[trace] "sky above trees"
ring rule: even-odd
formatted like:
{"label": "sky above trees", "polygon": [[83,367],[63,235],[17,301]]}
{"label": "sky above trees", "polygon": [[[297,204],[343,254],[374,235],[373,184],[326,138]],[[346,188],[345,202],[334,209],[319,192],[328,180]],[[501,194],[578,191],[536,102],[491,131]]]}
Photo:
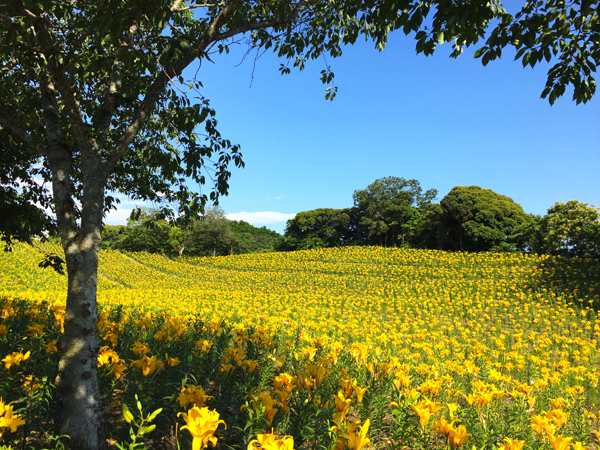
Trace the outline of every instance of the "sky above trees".
{"label": "sky above trees", "polygon": [[[450,45],[441,46],[433,56],[416,55],[413,40],[395,32],[391,35],[387,48],[381,54],[369,43],[360,42],[344,49],[342,58],[312,61],[304,71],[281,76],[277,69],[283,61],[271,53],[261,55],[251,52],[243,59],[247,49],[242,43],[227,55],[212,55],[215,65],[205,62],[198,72],[198,79],[205,85],[201,93],[212,102],[222,135],[241,146],[246,168],[232,169],[229,196],[222,198],[220,204],[232,220],[242,220],[283,232],[286,220],[298,212],[319,208],[342,208],[351,206],[353,191],[364,188],[378,178],[393,176],[417,179],[424,189],[437,188],[440,200],[456,185],[476,185],[513,198],[527,213],[542,214],[557,201],[577,200],[600,205],[600,177],[596,174],[600,163],[600,106],[597,97],[587,104],[574,105],[569,91],[552,106],[540,97],[550,64],[540,63],[534,69],[524,68],[508,54],[484,68],[468,49],[458,60],[449,59]],[[324,100],[325,88],[318,77],[327,64],[334,70],[338,95],[333,102]],[[124,224],[131,209],[138,205],[124,199],[119,210],[110,214],[106,223]],[[185,75],[193,76],[195,67]]]}

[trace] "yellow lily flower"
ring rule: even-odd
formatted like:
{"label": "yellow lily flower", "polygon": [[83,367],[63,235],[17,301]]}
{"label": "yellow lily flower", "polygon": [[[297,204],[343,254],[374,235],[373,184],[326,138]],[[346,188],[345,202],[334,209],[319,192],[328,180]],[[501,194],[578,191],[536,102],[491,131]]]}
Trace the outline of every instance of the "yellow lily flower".
{"label": "yellow lily flower", "polygon": [[178,416],[182,416],[186,423],[181,429],[187,429],[193,437],[192,446],[192,450],[200,450],[207,447],[208,442],[211,442],[213,446],[217,444],[217,438],[213,436],[220,422],[226,426],[224,421],[219,419],[220,414],[216,411],[212,411],[207,407],[200,408],[194,407],[186,413],[179,413]]}

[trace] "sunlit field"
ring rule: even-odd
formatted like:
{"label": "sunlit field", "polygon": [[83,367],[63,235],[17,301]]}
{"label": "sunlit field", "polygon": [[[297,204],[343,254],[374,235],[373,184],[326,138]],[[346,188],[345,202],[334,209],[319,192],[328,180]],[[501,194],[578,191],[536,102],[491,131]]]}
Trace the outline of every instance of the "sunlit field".
{"label": "sunlit field", "polygon": [[[433,251],[355,247],[311,251],[172,260],[159,255],[106,251],[101,254],[98,301],[101,308],[99,373],[109,444],[128,446],[134,441],[153,448],[245,448],[281,441],[284,448],[310,449],[361,449],[370,444],[374,448],[437,449],[455,448],[480,449],[597,449],[600,428],[599,351],[600,262],[514,254],[468,254]],[[0,253],[0,386],[0,444],[54,447],[60,434],[53,422],[53,385],[58,360],[56,341],[60,337],[66,293],[66,276],[38,267],[42,254],[28,246],[18,245],[12,253]],[[139,422],[158,409],[162,409],[151,421]],[[58,247],[44,244],[42,250],[59,252]],[[144,413],[137,410],[136,394]]]}

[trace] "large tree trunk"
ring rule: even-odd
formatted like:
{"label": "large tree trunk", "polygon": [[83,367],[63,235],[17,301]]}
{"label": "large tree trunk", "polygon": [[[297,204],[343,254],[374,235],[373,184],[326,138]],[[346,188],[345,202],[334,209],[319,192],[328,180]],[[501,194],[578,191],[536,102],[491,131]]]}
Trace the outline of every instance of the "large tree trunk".
{"label": "large tree trunk", "polygon": [[[60,425],[63,433],[70,435],[69,447],[73,449],[92,450],[104,449],[106,446],[97,375],[97,359],[99,347],[96,325],[98,319],[97,300],[98,260],[104,193],[102,187],[99,191],[92,186],[88,188],[94,195],[84,195],[84,203],[82,209],[82,224],[77,231],[76,235],[70,238],[68,230],[61,229],[61,237],[66,259],[68,278],[68,289],[64,328],[59,347],[61,355],[56,383]],[[95,197],[97,201],[87,202],[86,198]],[[70,208],[62,207],[64,213]]]}
{"label": "large tree trunk", "polygon": [[98,320],[97,297],[99,249],[104,207],[104,181],[101,159],[94,155],[82,155],[83,177],[83,201],[81,209],[81,224],[74,242],[63,242],[68,272],[68,291],[65,318],[65,330],[61,340],[62,355],[60,361],[57,382],[61,427],[70,437],[70,445],[72,449],[98,450],[106,447],[97,375],[97,360],[99,348],[96,325]]}
{"label": "large tree trunk", "polygon": [[41,84],[45,127],[48,140],[48,165],[52,173],[52,187],[58,226],[65,255],[68,277],[68,291],[63,334],[58,342],[61,355],[56,383],[61,432],[69,436],[69,448],[80,450],[101,450],[106,448],[97,375],[97,358],[99,348],[96,329],[98,314],[96,301],[99,245],[103,217],[105,174],[102,168],[100,153],[82,152],[81,161],[83,177],[83,203],[81,207],[81,222],[78,226],[76,205],[73,198],[71,174],[73,154],[65,143],[58,119],[58,108],[53,83],[47,81]]}
{"label": "large tree trunk", "polygon": [[77,249],[66,254],[68,277],[68,291],[64,333],[60,340],[61,356],[57,381],[57,396],[60,413],[61,431],[70,436],[69,447],[73,449],[103,449],[106,445],[100,402],[97,374],[97,359],[99,347],[96,330],[96,324],[98,315],[96,301],[98,257],[97,247],[84,249]]}

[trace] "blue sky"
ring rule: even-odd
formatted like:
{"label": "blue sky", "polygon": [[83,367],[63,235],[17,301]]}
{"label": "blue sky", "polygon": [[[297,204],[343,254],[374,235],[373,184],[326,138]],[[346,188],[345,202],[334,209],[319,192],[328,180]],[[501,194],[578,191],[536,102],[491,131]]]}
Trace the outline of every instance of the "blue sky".
{"label": "blue sky", "polygon": [[[230,54],[214,55],[212,64],[205,61],[197,74],[204,86],[203,95],[210,99],[223,136],[241,145],[246,167],[239,170],[233,167],[229,195],[221,199],[220,205],[231,217],[283,232],[286,220],[299,212],[323,207],[340,208],[353,206],[352,194],[379,178],[393,176],[419,180],[423,189],[437,188],[439,201],[455,186],[477,185],[511,197],[528,213],[543,214],[555,202],[573,199],[600,205],[600,105],[597,97],[585,105],[574,105],[569,91],[552,106],[540,97],[550,64],[524,68],[508,54],[484,68],[469,49],[457,60],[449,58],[450,45],[441,46],[430,58],[415,53],[413,39],[393,33],[385,50],[379,53],[371,43],[360,42],[345,48],[341,58],[326,60],[334,72],[338,94],[333,103],[324,99],[325,87],[318,78],[326,63],[323,59],[311,62],[304,71],[282,76],[277,69],[283,61],[270,52],[255,60],[253,53],[241,62],[246,47],[232,47]],[[106,223],[124,223],[132,204],[124,202],[120,211],[111,214]]]}

